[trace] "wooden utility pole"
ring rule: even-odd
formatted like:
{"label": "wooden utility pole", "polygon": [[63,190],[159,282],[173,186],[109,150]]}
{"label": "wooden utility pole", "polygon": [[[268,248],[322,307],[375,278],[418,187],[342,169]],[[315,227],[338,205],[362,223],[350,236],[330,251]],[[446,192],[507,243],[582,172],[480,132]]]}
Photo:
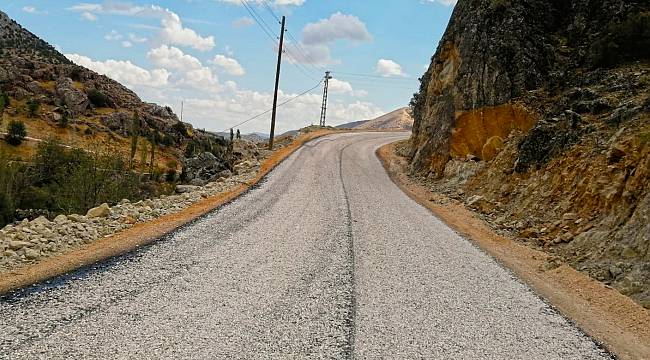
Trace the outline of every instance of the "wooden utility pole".
{"label": "wooden utility pole", "polygon": [[276,75],[275,87],[273,105],[271,121],[270,137],[269,146],[269,150],[273,150],[275,125],[277,105],[279,85],[281,66],[282,57],[283,49],[283,44],[285,28],[285,16],[282,16],[281,25],[280,39],[279,44],[277,64]]}

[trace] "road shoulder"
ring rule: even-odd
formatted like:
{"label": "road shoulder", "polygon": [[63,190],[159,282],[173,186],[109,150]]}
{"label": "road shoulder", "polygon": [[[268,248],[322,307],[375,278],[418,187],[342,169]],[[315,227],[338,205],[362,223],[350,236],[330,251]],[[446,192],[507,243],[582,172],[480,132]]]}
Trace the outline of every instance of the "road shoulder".
{"label": "road shoulder", "polygon": [[411,181],[406,174],[407,165],[405,160],[396,154],[395,143],[383,146],[377,150],[377,155],[393,182],[412,199],[429,210],[453,229],[470,240],[516,274],[524,282],[592,337],[603,344],[621,359],[650,359],[650,313],[642,307],[617,291],[575,270],[567,265],[554,264],[552,259],[548,254],[535,250],[495,233],[479,218],[461,204],[431,192],[422,186]]}

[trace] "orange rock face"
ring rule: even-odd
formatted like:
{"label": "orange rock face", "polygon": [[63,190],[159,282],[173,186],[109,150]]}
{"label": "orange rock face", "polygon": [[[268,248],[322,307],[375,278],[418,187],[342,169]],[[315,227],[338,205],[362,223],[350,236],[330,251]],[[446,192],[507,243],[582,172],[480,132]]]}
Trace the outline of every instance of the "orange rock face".
{"label": "orange rock face", "polygon": [[493,159],[503,147],[503,140],[507,138],[513,130],[526,131],[531,130],[538,118],[519,105],[505,104],[494,107],[484,107],[479,109],[463,112],[458,112],[456,116],[455,127],[452,131],[451,144],[451,155],[458,158],[465,157],[470,154],[487,161]]}

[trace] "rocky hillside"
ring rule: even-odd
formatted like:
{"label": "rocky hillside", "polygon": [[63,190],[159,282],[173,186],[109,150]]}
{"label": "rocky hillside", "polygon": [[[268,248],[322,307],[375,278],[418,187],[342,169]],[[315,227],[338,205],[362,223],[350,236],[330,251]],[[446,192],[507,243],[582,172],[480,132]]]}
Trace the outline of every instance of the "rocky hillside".
{"label": "rocky hillside", "polygon": [[411,110],[408,108],[401,108],[372,120],[363,123],[355,127],[355,129],[396,129],[411,130],[413,125],[413,119],[411,115]]}
{"label": "rocky hillside", "polygon": [[432,188],[463,200],[482,214],[496,228],[557,255],[559,259],[618,289],[644,305],[650,307],[650,133],[650,6],[647,1],[601,0],[559,1],[459,0],[447,29],[411,103],[415,122],[408,152],[412,173],[427,179]]}
{"label": "rocky hillside", "polygon": [[[27,122],[28,136],[42,138],[52,135],[58,135],[83,147],[105,146],[106,151],[117,151],[128,153],[128,141],[119,141],[131,135],[133,118],[136,113],[142,122],[140,134],[149,139],[156,138],[158,143],[167,146],[166,150],[178,159],[183,153],[178,149],[196,136],[208,135],[195,133],[190,124],[181,123],[170,108],[144,102],[133,92],[114,80],[72,63],[50,45],[19,25],[4,13],[0,11],[0,90],[10,96],[10,103],[5,113],[5,121],[16,119]],[[27,117],[27,102],[37,101],[41,106],[35,120]],[[62,118],[70,119],[68,130],[61,130],[59,125]],[[117,149],[109,147],[117,143]]]}

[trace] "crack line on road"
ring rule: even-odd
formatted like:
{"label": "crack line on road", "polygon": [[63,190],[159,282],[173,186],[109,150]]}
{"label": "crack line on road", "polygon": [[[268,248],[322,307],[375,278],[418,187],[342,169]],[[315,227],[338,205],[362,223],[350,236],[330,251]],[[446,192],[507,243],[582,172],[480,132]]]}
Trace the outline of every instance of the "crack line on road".
{"label": "crack line on road", "polygon": [[349,329],[347,341],[348,343],[347,356],[350,360],[355,358],[355,338],[356,328],[355,324],[357,307],[356,298],[356,286],[355,271],[356,267],[352,223],[353,223],[348,192],[343,176],[343,152],[354,143],[350,143],[342,148],[339,153],[339,175],[343,190],[344,198],[346,203],[347,221],[348,252],[350,267],[350,284],[351,288],[350,299],[350,313],[347,320]]}

